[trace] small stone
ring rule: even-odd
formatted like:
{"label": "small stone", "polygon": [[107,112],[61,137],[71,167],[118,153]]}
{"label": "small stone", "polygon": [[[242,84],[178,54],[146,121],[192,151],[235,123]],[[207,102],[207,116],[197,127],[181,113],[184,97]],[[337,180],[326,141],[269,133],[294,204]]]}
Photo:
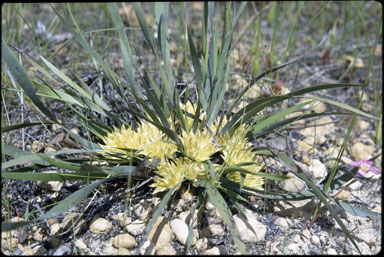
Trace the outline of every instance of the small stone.
{"label": "small stone", "polygon": [[309,166],[311,163],[311,162],[307,154],[305,153],[303,153],[302,158],[302,163],[303,163]]}
{"label": "small stone", "polygon": [[359,181],[357,181],[355,182],[349,186],[349,189],[353,191],[356,191],[361,188],[363,184]]}
{"label": "small stone", "polygon": [[132,222],[130,217],[124,217],[124,214],[122,213],[118,213],[120,214],[115,214],[111,217],[112,219],[117,221],[119,224],[119,225],[123,227],[123,226],[127,226],[128,225]]}
{"label": "small stone", "polygon": [[22,251],[21,255],[24,256],[30,256],[34,255],[34,252],[32,248],[27,247]]}
{"label": "small stone", "polygon": [[290,250],[292,254],[296,254],[298,253],[300,249],[298,245],[299,244],[294,243],[290,243],[287,247],[288,250]]}
{"label": "small stone", "polygon": [[57,147],[53,146],[54,145],[50,145],[46,147],[44,151],[44,153],[56,152],[58,150]]}
{"label": "small stone", "polygon": [[313,108],[311,109],[317,113],[324,113],[326,110],[326,106],[323,102],[315,101],[314,104]]}
{"label": "small stone", "polygon": [[65,245],[64,245],[60,247],[52,254],[55,256],[71,255],[72,253],[72,249],[69,247]]}
{"label": "small stone", "polygon": [[377,237],[377,231],[373,229],[364,229],[356,236],[363,241],[368,245],[371,247],[375,246],[376,242],[380,242],[381,241],[380,238]]}
{"label": "small stone", "polygon": [[55,236],[59,234],[60,232],[61,227],[59,223],[54,223],[56,224],[51,225],[50,230],[50,234],[51,236]]}
{"label": "small stone", "polygon": [[325,165],[320,161],[316,159],[313,159],[310,166],[309,166],[308,170],[310,173],[312,178],[316,183],[321,181],[325,177],[327,173],[327,169]]}
{"label": "small stone", "polygon": [[344,190],[340,192],[336,197],[336,198],[344,201],[348,201],[347,200],[351,194],[349,191]]}
{"label": "small stone", "polygon": [[160,203],[162,199],[158,197],[153,197],[152,200],[152,205],[154,206],[158,206]]}
{"label": "small stone", "polygon": [[327,249],[326,253],[329,255],[338,255],[338,253],[335,249],[331,248]]}
{"label": "small stone", "polygon": [[[314,138],[315,143],[320,145],[325,143],[326,140],[325,135],[330,133],[334,131],[335,130],[335,126],[333,120],[328,116],[316,120],[315,123],[314,121],[315,127],[308,127],[299,131],[299,133],[305,136],[310,136]],[[312,122],[311,125],[313,124]]]}
{"label": "small stone", "polygon": [[83,239],[78,239],[77,241],[76,239],[75,245],[76,247],[82,250],[84,250],[88,248],[86,244],[81,240]]}
{"label": "small stone", "polygon": [[[180,212],[179,218],[183,221],[188,224],[190,223],[192,216],[191,218],[191,214],[190,211],[185,211],[181,213]],[[196,221],[197,213],[198,212],[194,212],[194,225],[197,225],[197,219]]]}
{"label": "small stone", "polygon": [[215,207],[211,202],[207,202],[206,204],[206,208],[205,206],[206,210],[209,210],[210,211],[215,209]]}
{"label": "small stone", "polygon": [[247,216],[247,221],[242,215],[238,214],[234,215],[234,220],[240,233],[241,239],[245,242],[257,242],[263,240],[265,236],[266,230],[267,230],[265,225],[261,223],[258,222],[254,214],[252,214],[248,212],[246,216]]}
{"label": "small stone", "polygon": [[206,238],[200,238],[200,239],[196,241],[195,245],[196,249],[200,251],[204,250],[208,248],[208,239]]}
{"label": "small stone", "polygon": [[38,241],[42,241],[46,239],[47,236],[46,235],[43,229],[42,228],[38,228],[38,229],[34,234],[33,239],[34,237],[34,240]]}
{"label": "small stone", "polygon": [[113,240],[112,245],[117,248],[124,248],[131,249],[135,247],[136,243],[136,241],[134,237],[126,233],[127,234],[121,234],[114,237]]}
{"label": "small stone", "polygon": [[109,232],[112,227],[112,224],[107,220],[103,218],[97,218],[91,223],[90,227],[90,231],[95,234],[105,234]]}
{"label": "small stone", "polygon": [[131,253],[128,249],[124,248],[119,248],[117,254],[118,255],[131,255]]}
{"label": "small stone", "polygon": [[38,256],[42,256],[42,255],[46,254],[47,250],[47,249],[40,245],[37,246],[33,248],[34,255]]}
{"label": "small stone", "polygon": [[311,243],[315,244],[313,245],[318,245],[318,247],[321,243],[320,242],[320,238],[318,236],[314,235],[311,237]]}
{"label": "small stone", "polygon": [[357,129],[361,132],[365,132],[369,127],[370,126],[369,122],[363,121],[365,120],[358,119],[356,123],[356,125]]}
{"label": "small stone", "polygon": [[159,250],[158,250],[156,254],[159,255],[177,255],[177,253],[175,249],[170,245],[165,245],[164,247]]}
{"label": "small stone", "polygon": [[204,255],[228,255],[228,251],[226,250],[225,246],[221,245],[219,245],[205,251]]}
{"label": "small stone", "polygon": [[293,176],[281,182],[279,186],[284,190],[288,192],[294,192],[294,193],[302,191],[305,187],[305,182],[295,176]]}
{"label": "small stone", "polygon": [[79,134],[79,130],[76,128],[74,128],[70,130],[73,134],[78,135]]}
{"label": "small stone", "polygon": [[139,202],[139,203],[134,206],[134,211],[135,215],[139,217],[141,220],[145,221],[149,216],[152,211],[152,204],[151,200],[146,200],[144,199]]}
{"label": "small stone", "polygon": [[176,203],[172,203],[172,209],[173,207],[176,211],[181,212],[185,211],[187,208],[186,209],[186,204],[184,199],[178,199],[174,202]]}
{"label": "small stone", "polygon": [[107,245],[102,248],[103,254],[104,255],[116,255],[118,251],[118,250],[111,245],[109,245],[111,244]]}
{"label": "small stone", "polygon": [[289,219],[281,217],[278,217],[274,222],[274,224],[280,227],[285,228],[290,228],[288,227],[292,225],[292,221]]}
{"label": "small stone", "polygon": [[52,130],[55,132],[59,132],[59,131],[61,127],[61,126],[57,124],[53,124],[52,126]]}
{"label": "small stone", "polygon": [[208,228],[212,234],[213,235],[224,235],[224,231],[223,227],[219,224],[211,224],[207,226],[209,227]]}
{"label": "small stone", "polygon": [[38,152],[44,147],[44,143],[40,141],[35,140],[35,141],[32,142],[31,148],[33,152]]}
{"label": "small stone", "polygon": [[[180,219],[175,219],[170,222],[170,226],[177,239],[182,245],[186,245],[186,243],[189,231],[188,225],[183,221]],[[196,241],[196,237],[194,236],[192,240],[192,246]]]}
{"label": "small stone", "polygon": [[307,143],[303,141],[297,140],[299,141],[296,141],[297,146],[299,151],[302,152],[311,153],[309,154],[313,153],[317,153],[317,149],[311,145],[310,145]]}
{"label": "small stone", "polygon": [[302,232],[302,236],[306,238],[307,239],[309,239],[311,236],[311,232],[307,229],[306,229]]}
{"label": "small stone", "polygon": [[139,220],[135,220],[130,224],[126,226],[127,231],[134,236],[138,236],[138,235],[142,234],[145,228],[145,223],[143,221]]}
{"label": "small stone", "polygon": [[301,242],[300,235],[299,236],[298,234],[294,236],[293,240],[296,244],[297,243]]}
{"label": "small stone", "polygon": [[72,227],[72,223],[73,221],[75,226],[79,225],[79,224],[82,219],[80,218],[79,220],[80,214],[81,213],[72,213],[67,215],[63,218],[63,219],[61,223],[61,227],[63,231],[66,231]]}
{"label": "small stone", "polygon": [[163,216],[160,216],[157,220],[149,234],[147,240],[151,242],[155,245],[156,250],[159,250],[165,246],[170,245],[174,237],[174,236],[171,229],[167,219]]}
{"label": "small stone", "polygon": [[59,192],[61,189],[63,185],[64,184],[60,181],[38,181],[36,185],[40,188],[44,190],[52,191],[55,192]]}
{"label": "small stone", "polygon": [[50,226],[52,226],[54,224],[59,223],[59,220],[55,218],[50,218],[52,219],[48,219],[47,221]]}
{"label": "small stone", "polygon": [[356,160],[366,160],[370,159],[373,155],[374,150],[374,146],[372,145],[365,145],[359,142],[358,142],[354,144],[351,149],[351,156]]}

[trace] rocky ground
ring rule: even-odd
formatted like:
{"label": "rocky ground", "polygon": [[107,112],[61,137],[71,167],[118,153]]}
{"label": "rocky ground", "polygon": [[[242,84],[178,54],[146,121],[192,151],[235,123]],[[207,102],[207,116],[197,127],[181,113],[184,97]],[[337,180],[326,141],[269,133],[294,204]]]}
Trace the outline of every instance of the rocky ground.
{"label": "rocky ground", "polygon": [[[2,252],[7,255],[57,255],[78,254],[85,255],[146,254],[171,255],[184,253],[188,228],[187,223],[191,218],[188,208],[195,197],[188,191],[182,194],[181,199],[171,204],[175,211],[170,218],[169,209],[165,210],[153,228],[146,243],[142,244],[141,240],[146,223],[161,199],[151,194],[152,189],[144,185],[137,190],[129,208],[125,191],[126,187],[125,181],[119,181],[101,187],[98,191],[69,212],[58,217],[13,231],[9,234],[2,233]],[[250,254],[359,254],[327,211],[309,228],[309,224],[317,201],[313,199],[298,201],[266,201],[253,197],[248,197],[250,204],[245,206],[249,225],[245,225],[244,220],[239,213],[234,212],[234,219]],[[317,127],[308,126],[315,121],[295,124],[298,128],[292,137],[294,158],[300,162],[305,172],[315,181],[320,181],[326,175],[326,166],[332,164],[342,141],[337,137],[340,119],[327,117],[316,120]],[[208,203],[203,214],[199,219],[195,216],[194,237],[190,251],[194,254],[239,254],[217,210],[212,204]],[[23,216],[23,204],[34,196],[33,206],[44,206],[53,201],[62,199],[69,193],[83,185],[83,183],[64,183],[58,182],[40,183],[12,181],[9,186],[9,200],[14,203],[14,208],[19,208],[19,215]],[[363,254],[377,254],[381,249],[381,220],[353,216],[339,209],[339,214],[358,245]],[[381,173],[352,185],[341,194],[339,198],[356,206],[381,213]],[[364,160],[382,151],[372,141],[373,133],[371,121],[358,118],[356,127],[353,131],[353,143],[348,148],[342,159],[344,165],[352,160]],[[287,192],[296,192],[305,188],[305,183],[293,177],[278,185]],[[278,148],[285,148],[284,141],[277,135],[272,139],[261,142]],[[322,112],[330,106],[320,103],[312,108],[316,112]],[[381,157],[374,162],[375,166],[381,168]],[[71,226],[73,220],[76,227]],[[12,221],[18,221],[16,216]]]}

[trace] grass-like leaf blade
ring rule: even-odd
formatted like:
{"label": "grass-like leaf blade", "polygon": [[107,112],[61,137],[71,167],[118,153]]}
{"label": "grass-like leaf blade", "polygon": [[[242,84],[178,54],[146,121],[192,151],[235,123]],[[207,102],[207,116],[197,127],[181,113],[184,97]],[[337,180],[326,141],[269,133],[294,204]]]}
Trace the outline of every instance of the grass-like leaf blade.
{"label": "grass-like leaf blade", "polygon": [[228,229],[233,237],[235,243],[242,255],[243,254],[248,254],[246,250],[246,247],[244,243],[241,239],[241,237],[237,227],[233,219],[232,214],[220,193],[212,183],[208,181],[199,181],[198,184],[203,187],[204,187],[208,195],[208,199],[219,211],[219,212],[228,228]]}
{"label": "grass-like leaf blade", "polygon": [[17,60],[3,39],[2,42],[2,47],[1,54],[3,59],[7,65],[9,69],[16,79],[18,83],[22,88],[31,101],[35,104],[37,108],[51,120],[57,122],[55,117],[48,108],[45,107],[36,94],[36,89],[24,69]]}

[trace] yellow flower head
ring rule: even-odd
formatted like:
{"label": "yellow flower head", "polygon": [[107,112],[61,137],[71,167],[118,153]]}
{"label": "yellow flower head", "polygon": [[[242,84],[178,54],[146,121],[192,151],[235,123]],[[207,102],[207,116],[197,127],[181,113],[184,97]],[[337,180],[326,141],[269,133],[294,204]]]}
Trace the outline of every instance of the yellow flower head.
{"label": "yellow flower head", "polygon": [[[232,153],[228,156],[226,160],[228,165],[233,165],[248,162],[256,162],[256,164],[245,166],[241,167],[253,173],[257,173],[261,171],[263,167],[259,162],[254,160],[254,154],[249,150],[245,150],[243,149]],[[256,189],[261,190],[263,185],[264,181],[263,177],[255,175],[250,174],[246,173],[244,181],[244,185]],[[227,175],[227,178],[235,182],[240,183],[241,181],[241,176],[240,172],[236,171]]]}
{"label": "yellow flower head", "polygon": [[[159,192],[166,191],[170,189],[176,185],[185,178],[185,172],[184,170],[185,166],[182,158],[178,158],[180,159],[176,159],[176,163],[175,163],[171,161],[165,161],[160,163],[157,171],[154,172],[160,175],[153,178],[154,182],[149,186],[151,187],[155,187],[154,194]],[[179,189],[181,185],[181,183],[180,183],[177,189]]]}
{"label": "yellow flower head", "polygon": [[185,154],[197,162],[202,162],[210,159],[211,156],[219,150],[214,142],[214,138],[212,134],[206,130],[202,132],[198,130],[194,134],[191,130],[189,134],[184,131],[183,130],[181,140],[184,146]]}
{"label": "yellow flower head", "polygon": [[154,183],[151,184],[150,187],[156,187],[154,193],[165,191],[167,191],[185,178],[192,182],[202,179],[207,179],[207,174],[202,163],[198,163],[186,158],[180,158],[175,159],[177,160],[173,161],[166,161],[161,163],[157,168],[159,169],[154,172],[160,176],[154,177]]}
{"label": "yellow flower head", "polygon": [[151,158],[155,157],[163,159],[166,157],[172,156],[177,150],[177,146],[169,142],[165,142],[163,133],[155,126],[148,122],[143,121],[141,126],[136,131],[130,127],[126,128],[124,127],[120,130],[115,128],[113,132],[108,134],[104,139],[105,145],[100,145],[103,149],[122,153],[126,153],[126,151],[117,148],[122,148],[135,149],[142,154],[147,155]]}

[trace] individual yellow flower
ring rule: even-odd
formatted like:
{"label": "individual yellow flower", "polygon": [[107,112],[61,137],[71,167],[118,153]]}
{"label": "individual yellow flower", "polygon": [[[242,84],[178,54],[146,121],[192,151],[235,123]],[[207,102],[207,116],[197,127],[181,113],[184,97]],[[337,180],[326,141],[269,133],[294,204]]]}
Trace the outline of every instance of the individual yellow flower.
{"label": "individual yellow flower", "polygon": [[100,145],[104,150],[108,150],[116,152],[125,153],[126,153],[126,151],[118,148],[121,148],[138,149],[142,140],[142,139],[139,135],[138,136],[136,131],[130,127],[122,127],[120,131],[119,129],[114,127],[114,128],[113,132],[107,134],[107,136],[103,139],[104,143],[104,145]]}
{"label": "individual yellow flower", "polygon": [[[185,178],[184,164],[182,158],[178,158],[175,163],[172,161],[165,161],[160,163],[157,171],[154,172],[160,175],[153,178],[154,182],[149,186],[151,187],[155,187],[154,194],[159,192],[166,191],[170,189],[176,185]],[[180,183],[177,189],[179,189],[181,185],[181,183]]]}
{"label": "individual yellow flower", "polygon": [[143,124],[139,127],[137,132],[141,137],[145,138],[143,147],[141,152],[145,155],[152,157],[156,156],[158,158],[164,159],[164,157],[172,158],[172,157],[177,150],[176,144],[172,143],[172,139],[165,140],[166,138],[162,131],[160,130],[154,125],[148,122],[143,122]]}
{"label": "individual yellow flower", "polygon": [[[226,161],[228,165],[233,165],[248,162],[255,162],[256,164],[245,166],[241,167],[251,172],[256,173],[260,172],[264,168],[259,162],[254,160],[254,155],[250,150],[240,149],[240,150],[232,152],[230,156],[227,156]],[[263,185],[264,181],[263,177],[255,175],[250,174],[246,173],[244,181],[244,185],[256,189],[261,190]],[[237,171],[227,175],[227,178],[235,182],[240,183],[241,179],[241,174]]]}
{"label": "individual yellow flower", "polygon": [[220,150],[214,142],[214,138],[212,134],[206,130],[203,131],[197,130],[196,133],[190,132],[189,134],[184,131],[183,130],[181,140],[184,147],[185,154],[197,162],[202,162],[210,159],[212,155]]}
{"label": "individual yellow flower", "polygon": [[184,162],[183,161],[185,176],[188,180],[192,182],[192,183],[197,181],[198,180],[204,180],[208,178],[208,176],[207,172],[204,167],[204,164],[202,163],[196,162],[191,160],[187,158],[183,158]]}
{"label": "individual yellow flower", "polygon": [[203,179],[207,179],[208,176],[206,171],[205,171],[203,163],[195,162],[187,158],[180,157],[172,161],[167,161],[160,163],[155,172],[158,176],[152,179],[155,181],[149,187],[156,187],[154,193],[166,191],[173,187],[185,178],[192,182]]}
{"label": "individual yellow flower", "polygon": [[243,124],[234,132],[232,136],[231,136],[227,133],[226,132],[223,136],[220,132],[218,135],[218,142],[223,148],[223,152],[229,153],[233,148],[238,149],[236,150],[243,149],[247,149],[251,147],[252,145],[253,144],[249,143],[246,137],[248,126],[244,124]]}
{"label": "individual yellow flower", "polygon": [[165,136],[157,127],[152,124],[148,122],[143,121],[141,126],[138,127],[137,131],[136,131],[130,127],[124,127],[120,130],[115,127],[113,133],[108,133],[104,140],[105,145],[100,145],[103,149],[123,153],[127,152],[118,148],[135,149],[142,154],[147,155],[151,158],[155,157],[159,158],[164,159],[164,157],[172,157],[177,150],[177,146],[171,143],[164,140]]}

